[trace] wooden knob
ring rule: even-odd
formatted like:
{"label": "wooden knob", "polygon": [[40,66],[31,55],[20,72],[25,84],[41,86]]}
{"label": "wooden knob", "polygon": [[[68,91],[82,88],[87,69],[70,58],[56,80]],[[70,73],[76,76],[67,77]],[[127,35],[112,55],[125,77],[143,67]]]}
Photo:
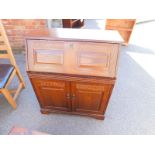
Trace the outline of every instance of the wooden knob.
{"label": "wooden knob", "polygon": [[70,43],[70,48],[73,48],[74,44],[72,43]]}
{"label": "wooden knob", "polygon": [[72,94],[72,98],[75,98],[75,94]]}
{"label": "wooden knob", "polygon": [[68,92],[66,96],[68,98],[70,98],[70,94]]}

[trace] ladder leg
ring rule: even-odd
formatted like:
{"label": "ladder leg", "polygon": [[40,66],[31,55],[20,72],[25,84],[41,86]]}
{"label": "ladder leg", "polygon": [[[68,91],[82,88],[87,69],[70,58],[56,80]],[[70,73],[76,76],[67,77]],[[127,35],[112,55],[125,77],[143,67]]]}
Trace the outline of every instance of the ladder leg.
{"label": "ladder leg", "polygon": [[12,106],[15,110],[17,106],[15,101],[8,90],[6,89],[2,89],[1,91],[2,93],[5,97],[11,106]]}

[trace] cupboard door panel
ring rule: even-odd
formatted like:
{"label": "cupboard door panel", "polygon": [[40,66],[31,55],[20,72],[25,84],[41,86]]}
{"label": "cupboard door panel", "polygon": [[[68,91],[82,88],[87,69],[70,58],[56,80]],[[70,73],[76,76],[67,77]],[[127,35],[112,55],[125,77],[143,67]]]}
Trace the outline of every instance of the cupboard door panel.
{"label": "cupboard door panel", "polygon": [[82,113],[95,114],[104,114],[105,110],[106,109],[109,98],[110,95],[112,90],[113,86],[108,84],[94,84],[86,83],[76,82],[72,82],[71,84],[71,88],[72,94],[71,92],[72,102],[72,110],[78,112]]}
{"label": "cupboard door panel", "polygon": [[54,51],[44,50],[36,50],[34,53],[35,57],[34,62],[40,64],[47,64],[45,65],[50,64],[57,64],[62,65],[63,63],[63,51],[53,50]]}
{"label": "cupboard door panel", "polygon": [[66,111],[70,111],[71,109],[71,104],[69,96],[70,91],[69,88],[69,82],[54,80],[38,79],[34,78],[36,79],[31,79],[33,86],[35,90],[35,92],[40,103],[41,108],[43,108],[55,110]]}
{"label": "cupboard door panel", "polygon": [[65,45],[64,41],[58,41],[40,40],[28,40],[28,49],[29,51],[28,56],[29,62],[28,66],[30,71],[48,72],[63,72],[65,69],[65,63],[64,59],[65,55]]}
{"label": "cupboard door panel", "polygon": [[76,58],[77,61],[75,61],[76,65],[74,70],[79,72],[81,74],[85,74],[95,76],[114,77],[116,77],[117,61],[119,49],[119,45],[115,44],[101,43],[77,43]]}

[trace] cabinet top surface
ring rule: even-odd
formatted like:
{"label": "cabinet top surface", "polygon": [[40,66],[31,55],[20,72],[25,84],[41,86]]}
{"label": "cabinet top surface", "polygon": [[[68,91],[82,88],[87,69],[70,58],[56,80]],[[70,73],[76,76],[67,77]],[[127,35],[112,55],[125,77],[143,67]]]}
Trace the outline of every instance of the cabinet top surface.
{"label": "cabinet top surface", "polygon": [[29,32],[26,36],[26,39],[47,39],[54,40],[52,39],[61,40],[69,40],[74,41],[72,40],[89,41],[107,42],[116,43],[123,43],[123,40],[118,32],[113,30],[106,30],[88,29],[80,29],[62,28],[55,28],[51,29],[43,30],[41,29],[37,30],[33,30]]}

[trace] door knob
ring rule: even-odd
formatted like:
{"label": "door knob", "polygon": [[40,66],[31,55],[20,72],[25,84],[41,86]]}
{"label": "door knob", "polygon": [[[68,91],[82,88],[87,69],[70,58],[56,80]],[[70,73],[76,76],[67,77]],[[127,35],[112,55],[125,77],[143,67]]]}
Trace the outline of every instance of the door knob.
{"label": "door knob", "polygon": [[72,43],[70,43],[70,48],[73,48],[74,44]]}
{"label": "door knob", "polygon": [[66,96],[69,100],[70,98],[71,97],[69,93],[68,92]]}
{"label": "door knob", "polygon": [[75,94],[72,94],[72,98],[75,98]]}

